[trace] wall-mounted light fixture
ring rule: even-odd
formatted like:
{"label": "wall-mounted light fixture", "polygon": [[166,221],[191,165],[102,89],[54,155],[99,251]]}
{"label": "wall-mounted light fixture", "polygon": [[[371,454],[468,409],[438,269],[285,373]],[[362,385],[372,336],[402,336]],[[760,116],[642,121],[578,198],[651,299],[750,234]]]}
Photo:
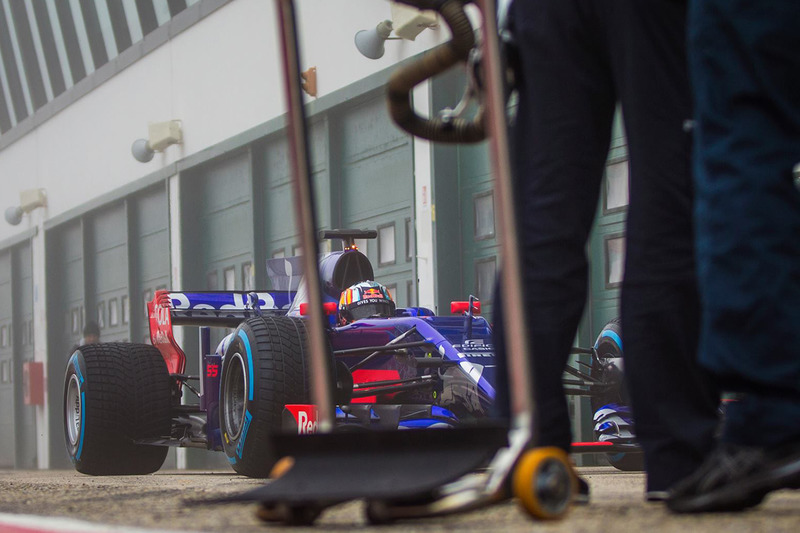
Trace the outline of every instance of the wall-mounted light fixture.
{"label": "wall-mounted light fixture", "polygon": [[[355,36],[355,44],[360,53],[369,59],[379,59],[385,54],[385,40],[415,40],[416,36],[425,29],[438,27],[438,21],[436,13],[428,10],[422,11],[412,7],[393,3],[391,7],[392,11],[392,20],[385,20],[379,23],[374,29],[358,31]],[[390,37],[393,30],[396,37]]]}
{"label": "wall-mounted light fixture", "polygon": [[384,20],[377,25],[374,29],[368,30],[360,30],[355,35],[355,45],[361,54],[370,59],[379,59],[384,55],[385,51],[384,42],[389,39],[393,28],[391,20]]}
{"label": "wall-mounted light fixture", "polygon": [[47,206],[47,198],[45,189],[29,189],[20,192],[20,205],[8,207],[5,212],[4,216],[6,221],[11,225],[18,225],[21,221],[24,214],[30,212],[39,207],[43,207]]}
{"label": "wall-mounted light fixture", "polygon": [[170,145],[182,143],[182,129],[180,120],[171,120],[166,122],[152,123],[148,125],[148,139],[137,139],[133,144],[131,148],[132,154],[136,160],[145,163],[151,161],[155,152],[161,152]]}

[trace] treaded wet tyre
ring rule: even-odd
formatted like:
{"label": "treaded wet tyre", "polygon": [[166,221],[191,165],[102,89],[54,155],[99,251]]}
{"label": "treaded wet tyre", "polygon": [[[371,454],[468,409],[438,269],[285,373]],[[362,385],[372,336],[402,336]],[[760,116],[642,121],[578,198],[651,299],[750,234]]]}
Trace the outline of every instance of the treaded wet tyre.
{"label": "treaded wet tyre", "polygon": [[167,447],[137,444],[136,440],[169,436],[171,419],[171,385],[166,365],[159,351],[154,346],[124,343],[103,343],[82,346],[75,350],[69,360],[66,371],[64,386],[64,418],[66,445],[69,456],[78,471],[90,475],[137,475],[155,472],[162,466],[168,451]]}
{"label": "treaded wet tyre", "polygon": [[283,408],[287,404],[309,404],[308,377],[305,367],[307,339],[306,326],[302,319],[287,317],[255,317],[247,320],[239,325],[225,354],[221,378],[219,411],[223,445],[226,455],[237,473],[251,477],[267,477],[277,459],[270,449],[269,435],[281,428]]}

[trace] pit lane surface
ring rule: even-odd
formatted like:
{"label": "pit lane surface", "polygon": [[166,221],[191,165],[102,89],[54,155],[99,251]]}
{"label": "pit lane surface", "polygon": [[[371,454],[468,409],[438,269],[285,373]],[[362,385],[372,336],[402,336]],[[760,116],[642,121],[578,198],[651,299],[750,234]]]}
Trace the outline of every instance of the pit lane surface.
{"label": "pit lane surface", "polygon": [[[224,532],[263,532],[280,528],[260,522],[255,516],[256,504],[186,507],[186,500],[207,499],[242,492],[261,485],[264,481],[245,478],[229,472],[164,471],[149,476],[89,477],[70,471],[0,471],[0,531],[59,531],[54,525],[62,524],[64,531],[81,531],[80,522],[75,530],[65,528],[74,522],[62,520],[44,522],[27,529],[20,529],[11,522],[7,514],[70,518],[83,521],[85,531],[120,531],[120,527],[161,531]],[[445,531],[536,531],[561,532],[600,531],[673,531],[682,533],[699,531],[732,533],[750,531],[797,532],[800,527],[800,491],[782,491],[774,493],[757,509],[743,513],[697,516],[675,516],[666,511],[661,504],[644,503],[643,499],[644,477],[641,473],[623,473],[608,467],[587,467],[578,470],[591,484],[592,502],[589,506],[574,507],[563,521],[534,523],[512,502],[460,515],[399,523],[391,526],[373,527],[366,522],[359,502],[349,503],[327,510],[316,523],[316,531],[423,531],[427,533]],[[291,528],[292,531],[310,531],[306,528]]]}

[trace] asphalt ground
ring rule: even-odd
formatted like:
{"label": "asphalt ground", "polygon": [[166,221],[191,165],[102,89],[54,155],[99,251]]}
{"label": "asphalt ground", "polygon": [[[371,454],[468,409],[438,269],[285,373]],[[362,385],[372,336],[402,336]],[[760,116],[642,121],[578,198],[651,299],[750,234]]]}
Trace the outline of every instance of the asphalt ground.
{"label": "asphalt ground", "polygon": [[[71,471],[0,471],[0,513],[71,518],[109,527],[108,532],[123,526],[156,530],[206,532],[263,532],[287,527],[262,522],[255,516],[256,504],[241,504],[186,506],[186,500],[206,499],[242,492],[261,485],[264,481],[245,478],[228,471],[162,471],[148,476],[91,477]],[[797,533],[800,528],[800,491],[781,491],[773,493],[757,508],[746,512],[691,516],[674,516],[661,504],[644,502],[644,474],[617,471],[610,467],[584,467],[578,469],[591,485],[591,504],[573,507],[562,521],[534,522],[512,501],[463,514],[397,523],[389,526],[373,527],[365,520],[362,502],[352,502],[329,509],[318,519],[314,528],[291,527],[291,531],[421,531],[430,532],[469,531],[620,532],[633,531],[734,533],[760,531]],[[0,531],[4,531],[3,518],[0,514]],[[37,531],[54,531],[45,527]]]}

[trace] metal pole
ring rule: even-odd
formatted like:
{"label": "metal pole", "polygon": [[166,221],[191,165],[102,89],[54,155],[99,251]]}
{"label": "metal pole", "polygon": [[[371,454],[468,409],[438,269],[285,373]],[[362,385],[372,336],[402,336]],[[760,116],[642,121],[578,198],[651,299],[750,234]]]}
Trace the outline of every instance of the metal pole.
{"label": "metal pole", "polygon": [[522,274],[513,191],[503,87],[497,23],[497,4],[495,0],[478,0],[483,16],[483,35],[482,44],[484,75],[486,85],[490,159],[497,199],[497,211],[500,215],[500,227],[503,240],[501,247],[503,312],[512,419],[512,427],[526,428],[532,432],[534,415],[533,389],[528,335],[526,329],[524,305],[521,292],[518,288],[522,286]]}
{"label": "metal pole", "polygon": [[334,418],[332,386],[332,371],[326,342],[317,246],[315,208],[308,150],[308,140],[300,77],[299,49],[294,4],[293,0],[276,0],[281,38],[282,60],[287,111],[287,118],[292,176],[294,208],[301,239],[305,280],[307,285],[309,310],[308,320],[312,398],[317,408],[318,432],[332,431]]}

